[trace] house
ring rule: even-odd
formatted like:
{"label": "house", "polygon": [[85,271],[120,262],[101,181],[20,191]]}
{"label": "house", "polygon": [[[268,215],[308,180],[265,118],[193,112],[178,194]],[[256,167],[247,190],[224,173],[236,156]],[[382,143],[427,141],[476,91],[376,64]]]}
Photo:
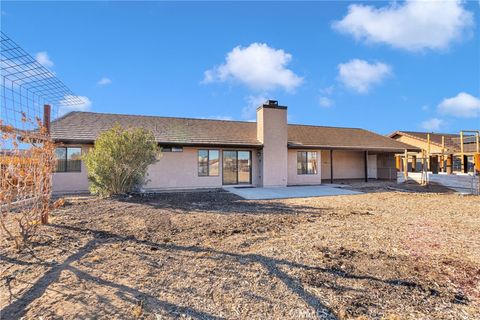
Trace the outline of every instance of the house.
{"label": "house", "polygon": [[[470,131],[463,130],[458,134],[403,131],[396,131],[390,134],[389,137],[396,140],[419,148],[421,152],[408,154],[408,172],[418,172],[422,170],[422,161],[426,170],[435,174],[440,172],[449,174],[456,173],[473,173],[477,161],[476,167],[480,168],[480,160],[475,160],[475,155],[480,153],[480,131],[476,130]],[[480,159],[479,155],[476,159]]]}
{"label": "house", "polygon": [[340,179],[397,179],[394,154],[406,150],[415,151],[419,149],[387,137],[363,129],[287,124],[287,107],[278,105],[278,101],[270,100],[258,107],[256,122],[215,120],[77,112],[67,114],[51,123],[51,135],[58,146],[56,150],[58,165],[53,177],[53,192],[69,192],[86,191],[88,187],[87,171],[80,156],[92,148],[99,134],[117,123],[124,127],[143,127],[151,130],[162,149],[162,156],[159,161],[149,167],[145,190],[153,190],[177,188],[210,188],[231,185],[258,186],[316,185]]}

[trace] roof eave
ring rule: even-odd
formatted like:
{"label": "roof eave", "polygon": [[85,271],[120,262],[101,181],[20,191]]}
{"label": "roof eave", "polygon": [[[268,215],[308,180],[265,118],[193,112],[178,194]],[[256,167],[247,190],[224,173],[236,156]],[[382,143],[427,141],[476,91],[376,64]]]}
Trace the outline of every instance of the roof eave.
{"label": "roof eave", "polygon": [[293,144],[289,144],[287,148],[296,149],[310,149],[333,150],[346,150],[365,151],[369,151],[400,152],[404,152],[405,150],[415,152],[421,151],[421,148],[409,147],[404,148],[398,147],[389,147],[381,146],[377,147],[365,146],[343,146],[321,145],[313,145]]}
{"label": "roof eave", "polygon": [[[208,142],[204,143],[192,142],[175,142],[167,141],[169,142],[161,141],[157,141],[157,144],[167,146],[173,146],[196,147],[214,147],[237,148],[252,148],[259,149],[263,147],[262,143],[253,144],[255,143],[222,142]],[[96,141],[89,139],[54,139],[54,142],[60,144],[68,144],[72,145],[75,144],[79,145],[80,144],[84,144],[93,145]]]}

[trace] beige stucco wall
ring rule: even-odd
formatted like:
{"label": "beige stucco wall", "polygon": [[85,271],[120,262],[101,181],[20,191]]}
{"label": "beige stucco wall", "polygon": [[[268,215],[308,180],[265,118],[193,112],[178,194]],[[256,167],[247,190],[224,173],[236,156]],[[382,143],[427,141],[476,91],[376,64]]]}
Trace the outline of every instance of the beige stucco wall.
{"label": "beige stucco wall", "polygon": [[[149,167],[147,173],[147,182],[144,187],[147,190],[198,188],[211,188],[222,187],[222,150],[250,150],[252,155],[252,185],[257,185],[259,180],[259,170],[257,150],[242,148],[229,149],[211,148],[201,148],[185,147],[182,152],[164,152],[160,158],[159,161]],[[54,173],[53,178],[53,193],[62,193],[83,192],[88,191],[88,184],[87,171],[84,162],[82,162],[81,172],[75,173]],[[198,177],[198,162],[197,157],[199,149],[214,149],[220,151],[220,175],[211,177]],[[88,151],[89,146],[82,146],[82,154]]]}
{"label": "beige stucco wall", "polygon": [[321,150],[321,179],[324,180],[330,179],[330,151],[328,150]]}
{"label": "beige stucco wall", "polygon": [[287,120],[287,110],[283,108],[260,107],[257,111],[257,139],[264,144],[262,152],[260,173],[261,177],[260,184],[264,186],[286,186],[288,181],[287,170],[288,162],[287,141],[288,137]]}
{"label": "beige stucco wall", "polygon": [[[288,185],[316,185],[321,184],[322,171],[321,160],[321,150],[306,150],[288,149]],[[297,174],[297,151],[308,151],[317,153],[317,174]]]}
{"label": "beige stucco wall", "polygon": [[[425,142],[421,140],[401,135],[403,136],[396,136],[394,139],[401,142],[408,144],[412,146],[420,148],[424,150],[427,150],[428,146],[427,142]],[[430,146],[430,152],[433,153],[440,153],[442,152],[441,147],[431,143]]]}
{"label": "beige stucco wall", "polygon": [[[87,170],[84,161],[82,161],[81,166],[81,172],[54,172],[52,179],[52,189],[53,193],[69,193],[84,192],[88,192],[89,182],[87,176]],[[82,147],[82,154],[85,154],[91,146],[83,145],[84,146],[76,145],[69,145],[69,147]]]}
{"label": "beige stucco wall", "polygon": [[[222,187],[222,150],[251,150],[252,156],[252,185],[258,185],[258,158],[256,150],[248,149],[241,149],[237,148],[233,149],[207,148],[194,148],[184,147],[182,152],[163,152],[159,161],[148,168],[147,184],[143,187],[147,190],[180,188],[211,188]],[[218,176],[210,176],[206,177],[198,176],[198,162],[197,158],[199,149],[212,149],[220,151],[220,172]]]}
{"label": "beige stucco wall", "polygon": [[[365,166],[364,151],[353,151],[333,150],[333,179],[363,179],[365,176]],[[321,178],[325,181],[330,179],[330,150],[321,150]]]}
{"label": "beige stucco wall", "polygon": [[365,178],[365,171],[364,152],[352,151],[346,151],[334,150],[333,155],[333,173],[334,179],[358,179]]}

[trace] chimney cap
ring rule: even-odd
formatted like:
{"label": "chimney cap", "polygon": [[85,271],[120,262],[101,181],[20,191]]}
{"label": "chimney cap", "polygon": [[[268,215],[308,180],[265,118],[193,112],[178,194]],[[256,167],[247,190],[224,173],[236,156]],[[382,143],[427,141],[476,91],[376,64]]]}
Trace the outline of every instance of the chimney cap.
{"label": "chimney cap", "polygon": [[267,100],[261,105],[257,108],[257,110],[263,108],[274,108],[283,109],[287,109],[287,107],[285,106],[281,106],[279,105],[277,100],[273,100],[269,99],[270,100]]}

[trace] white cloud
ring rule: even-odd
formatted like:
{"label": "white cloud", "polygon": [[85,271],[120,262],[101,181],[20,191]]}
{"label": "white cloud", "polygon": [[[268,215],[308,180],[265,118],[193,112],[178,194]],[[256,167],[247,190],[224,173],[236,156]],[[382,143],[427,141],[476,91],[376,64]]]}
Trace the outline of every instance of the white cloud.
{"label": "white cloud", "polygon": [[97,83],[97,85],[102,86],[108,85],[112,82],[110,78],[106,77],[102,77]]}
{"label": "white cloud", "polygon": [[429,105],[422,105],[421,108],[422,111],[428,111],[429,109]]}
{"label": "white cloud", "polygon": [[52,67],[54,65],[53,61],[49,58],[48,53],[45,51],[41,52],[38,52],[35,56],[36,61],[45,67],[48,68]]}
{"label": "white cloud", "polygon": [[240,82],[257,91],[263,91],[281,88],[287,91],[292,91],[298,87],[304,80],[286,67],[292,59],[292,55],[280,49],[275,49],[270,47],[264,43],[253,43],[246,47],[237,46],[227,54],[225,63],[204,72],[203,83],[234,81]]}
{"label": "white cloud", "polygon": [[445,98],[437,107],[438,111],[442,114],[458,117],[469,118],[480,117],[480,99],[465,92],[460,92],[457,96],[449,98]]}
{"label": "white cloud", "polygon": [[422,122],[421,124],[421,128],[429,132],[430,132],[440,131],[440,129],[444,122],[443,120],[437,118],[433,118]]}
{"label": "white cloud", "polygon": [[60,101],[59,109],[58,114],[60,116],[73,111],[89,111],[92,104],[91,100],[87,97],[86,96],[82,96],[66,95],[63,100]]}
{"label": "white cloud", "polygon": [[412,51],[418,51],[427,49],[438,50],[447,49],[452,42],[461,39],[464,34],[469,33],[474,23],[473,13],[463,8],[464,1],[459,0],[453,1],[420,1],[408,0],[400,5],[395,1],[388,6],[377,8],[369,5],[353,4],[349,6],[348,13],[342,20],[333,23],[333,28],[343,33],[351,34],[358,40],[363,40],[368,43],[384,43],[396,48]]}
{"label": "white cloud", "polygon": [[333,100],[327,97],[320,97],[319,101],[319,105],[326,108],[330,107],[334,104]]}
{"label": "white cloud", "polygon": [[339,72],[338,79],[346,86],[360,93],[365,93],[369,91],[372,86],[380,83],[388,76],[392,74],[391,68],[389,65],[379,62],[373,63],[369,63],[366,61],[358,59],[354,59],[338,65]]}
{"label": "white cloud", "polygon": [[246,98],[247,105],[246,106],[242,108],[242,112],[241,115],[242,119],[246,119],[250,121],[251,119],[255,119],[256,117],[256,109],[267,100],[269,99],[264,96],[261,95],[257,96],[253,96],[251,95]]}

